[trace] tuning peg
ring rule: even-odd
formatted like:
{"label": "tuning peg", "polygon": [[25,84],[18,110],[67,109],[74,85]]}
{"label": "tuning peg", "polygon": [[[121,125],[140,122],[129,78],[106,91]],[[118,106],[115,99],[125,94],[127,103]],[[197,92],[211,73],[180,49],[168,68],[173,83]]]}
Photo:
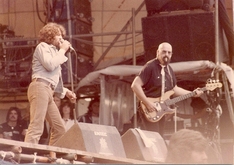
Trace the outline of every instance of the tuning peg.
{"label": "tuning peg", "polygon": [[207,78],[207,83],[210,83],[211,81],[210,77],[208,80]]}

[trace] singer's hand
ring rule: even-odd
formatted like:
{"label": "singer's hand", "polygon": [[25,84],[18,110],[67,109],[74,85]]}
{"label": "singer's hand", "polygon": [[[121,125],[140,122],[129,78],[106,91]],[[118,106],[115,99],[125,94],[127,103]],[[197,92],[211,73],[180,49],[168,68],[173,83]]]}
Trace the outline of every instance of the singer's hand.
{"label": "singer's hand", "polygon": [[73,91],[68,90],[66,93],[66,95],[72,103],[76,103],[76,98],[77,98],[75,93],[71,92]]}
{"label": "singer's hand", "polygon": [[68,40],[64,40],[60,42],[60,49],[64,49],[66,52],[70,47],[71,46],[70,42],[66,41]]}

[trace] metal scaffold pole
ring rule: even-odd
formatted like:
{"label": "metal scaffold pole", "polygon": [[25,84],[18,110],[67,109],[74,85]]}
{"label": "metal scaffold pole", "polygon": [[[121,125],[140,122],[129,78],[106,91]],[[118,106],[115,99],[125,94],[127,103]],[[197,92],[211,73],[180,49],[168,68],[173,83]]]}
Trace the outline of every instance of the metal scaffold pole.
{"label": "metal scaffold pole", "polygon": [[[132,12],[132,47],[133,63],[134,67],[136,64],[136,55],[135,51],[136,53],[135,48],[135,10],[133,7]],[[134,98],[133,97],[134,101],[134,105],[133,103],[134,107],[134,114],[133,118],[134,116],[133,124],[134,128],[137,128],[137,108],[136,106],[137,102],[136,104],[137,101],[135,93],[133,96]]]}

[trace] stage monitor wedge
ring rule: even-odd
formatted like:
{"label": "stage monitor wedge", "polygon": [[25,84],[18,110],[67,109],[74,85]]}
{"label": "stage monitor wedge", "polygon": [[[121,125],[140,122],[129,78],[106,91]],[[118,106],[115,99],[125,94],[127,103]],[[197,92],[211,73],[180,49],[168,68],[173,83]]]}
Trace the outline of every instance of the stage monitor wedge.
{"label": "stage monitor wedge", "polygon": [[75,123],[54,145],[54,146],[72,149],[86,151],[100,154],[108,156],[114,156],[126,158],[126,156],[122,141],[121,142],[121,137],[116,127],[112,126],[108,126],[95,124],[85,123]]}
{"label": "stage monitor wedge", "polygon": [[128,158],[147,161],[159,163],[163,163],[165,160],[167,152],[167,148],[166,144],[164,140],[159,133],[155,132],[137,129],[138,128],[133,129],[131,128],[121,136],[127,158]]}

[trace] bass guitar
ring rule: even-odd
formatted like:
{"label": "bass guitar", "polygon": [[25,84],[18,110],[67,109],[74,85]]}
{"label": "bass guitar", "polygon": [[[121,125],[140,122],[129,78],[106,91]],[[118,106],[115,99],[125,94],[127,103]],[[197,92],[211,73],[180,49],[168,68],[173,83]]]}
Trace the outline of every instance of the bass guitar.
{"label": "bass guitar", "polygon": [[[149,101],[155,103],[156,109],[155,111],[149,112],[148,110],[142,101],[140,103],[141,109],[143,113],[143,116],[150,122],[158,122],[164,115],[168,114],[172,114],[174,113],[176,109],[175,106],[174,107],[172,106],[176,103],[182,101],[191,97],[195,96],[197,94],[194,92],[192,92],[188,94],[181,96],[176,97],[172,99],[169,98],[174,94],[174,91],[167,91],[163,96],[163,100],[162,97],[156,98],[152,98],[148,97]],[[222,83],[215,83],[211,82],[213,83],[207,83],[205,87],[201,88],[200,90],[204,91],[209,90],[211,91],[217,88],[218,88],[222,87]]]}

